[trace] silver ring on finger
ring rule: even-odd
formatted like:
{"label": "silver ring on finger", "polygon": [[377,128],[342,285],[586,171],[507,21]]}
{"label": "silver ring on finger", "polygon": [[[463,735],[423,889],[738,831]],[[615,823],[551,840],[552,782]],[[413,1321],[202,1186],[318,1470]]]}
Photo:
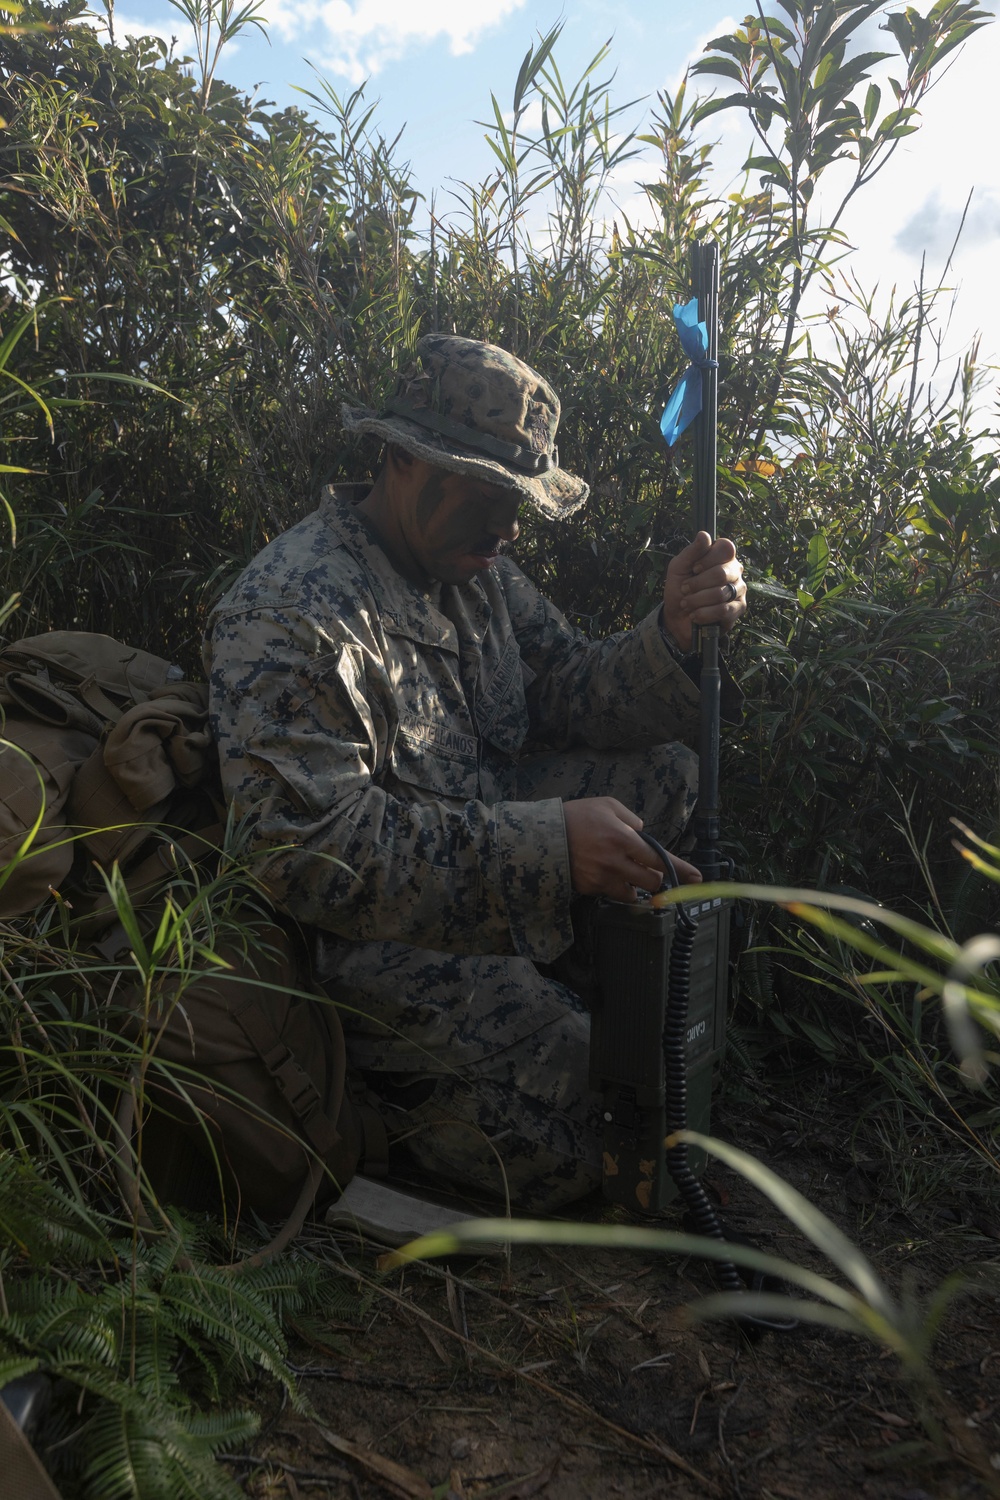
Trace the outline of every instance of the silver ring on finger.
{"label": "silver ring on finger", "polygon": [[724,586],[725,602],[735,602],[738,597],[738,590],[734,583],[728,581]]}

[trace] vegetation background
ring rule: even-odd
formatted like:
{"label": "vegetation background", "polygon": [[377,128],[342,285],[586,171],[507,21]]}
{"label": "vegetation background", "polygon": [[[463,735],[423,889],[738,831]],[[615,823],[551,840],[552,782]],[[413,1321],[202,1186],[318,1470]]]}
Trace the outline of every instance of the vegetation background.
{"label": "vegetation background", "polygon": [[[745,724],[725,745],[724,826],[739,868],[760,882],[860,892],[959,941],[996,925],[996,885],[952,846],[955,817],[990,841],[997,835],[1000,563],[996,410],[974,347],[950,370],[939,359],[941,289],[927,284],[881,307],[853,279],[839,224],[845,203],[871,186],[898,141],[919,128],[920,102],[944,61],[989,18],[969,0],[889,13],[884,30],[896,77],[885,98],[867,77],[878,55],[857,50],[857,31],[881,6],[871,0],[784,0],[716,42],[676,95],[660,94],[639,134],[622,131],[606,52],[574,81],[558,71],[558,27],[528,51],[510,99],[483,101],[496,169],[443,218],[360,89],[343,98],[319,82],[307,110],[273,109],[227,86],[219,70],[225,42],[258,19],[224,0],[178,0],[199,40],[193,67],[150,37],[109,47],[88,23],[84,0],[30,1],[0,39],[1,438],[7,542],[0,561],[7,638],[58,628],[104,631],[198,670],[201,625],[211,602],[266,540],[314,506],[325,483],[374,472],[377,449],[347,444],[338,417],[343,399],[378,405],[420,333],[448,329],[512,348],[548,377],[562,396],[561,462],[591,484],[591,502],[569,525],[527,522],[518,554],[538,583],[589,633],[627,627],[650,608],[667,558],[689,532],[690,448],[664,450],[657,419],[683,364],[669,309],[688,295],[690,243],[708,235],[721,245],[720,524],[745,558],[754,607],[731,653],[748,698]],[[1000,1130],[996,1093],[971,1093],[951,1054],[942,1017],[893,976],[861,983],[844,937],[822,943],[784,914],[753,918],[738,978],[730,1089],[759,1094],[790,1066],[799,1087],[851,1098],[856,1127],[881,1146],[891,1192],[928,1194],[944,1172],[996,1184]],[[80,1285],[113,1255],[130,1271],[114,1292],[135,1309],[141,1267],[163,1293],[163,1269],[134,1234],[127,1254],[110,1230],[100,1142],[111,1128],[98,983],[57,913],[2,931],[5,1001],[15,1037],[3,1107],[10,1198],[27,1193],[40,1218],[7,1217],[2,1265],[47,1266],[58,1243]],[[712,149],[695,130],[716,111],[746,110],[757,140],[742,188],[720,202],[707,187]],[[138,1368],[136,1323],[115,1345],[116,1410],[149,1422],[151,1406],[126,1394],[154,1375],[172,1422],[182,1398],[162,1358]],[[642,223],[608,215],[607,183],[640,143],[659,152]],[[82,1494],[151,1494],[122,1470],[77,1468]],[[196,943],[217,892],[188,891],[182,940]],[[279,1365],[280,1332],[257,1326],[240,1358]],[[52,1362],[28,1330],[10,1345],[8,1367]],[[206,1379],[205,1399],[239,1387],[233,1364]],[[72,1141],[55,1073],[78,1089]],[[214,1345],[206,1296],[197,1350]],[[239,1430],[201,1433],[203,1455]],[[62,1026],[74,1048],[51,1044]]]}

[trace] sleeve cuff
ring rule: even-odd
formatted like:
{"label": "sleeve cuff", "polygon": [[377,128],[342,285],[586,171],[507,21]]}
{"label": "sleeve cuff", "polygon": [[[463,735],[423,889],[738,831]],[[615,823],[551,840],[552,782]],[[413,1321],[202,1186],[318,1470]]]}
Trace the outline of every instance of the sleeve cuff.
{"label": "sleeve cuff", "polygon": [[675,660],[683,663],[686,654],[681,647],[663,621],[663,608],[661,604],[657,617],[657,621],[661,635],[666,646]]}
{"label": "sleeve cuff", "polygon": [[[662,606],[648,615],[635,629],[642,642],[649,674],[648,683],[653,689],[659,685],[661,693],[666,680],[675,694],[674,710],[678,715],[678,733],[672,737],[684,738],[684,721],[691,712],[697,713],[700,699],[697,683],[699,662],[690,656],[685,656],[671,635],[662,625]],[[690,670],[692,662],[697,663],[695,671]]]}

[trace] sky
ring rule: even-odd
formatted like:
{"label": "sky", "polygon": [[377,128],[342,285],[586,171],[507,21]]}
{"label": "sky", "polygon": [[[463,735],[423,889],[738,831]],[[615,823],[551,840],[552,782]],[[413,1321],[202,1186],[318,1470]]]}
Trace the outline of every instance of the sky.
{"label": "sky", "polygon": [[[492,0],[261,0],[267,38],[247,29],[224,51],[218,75],[273,102],[311,107],[301,90],[317,91],[317,73],[342,95],[365,82],[367,99],[379,101],[375,119],[388,139],[403,131],[398,154],[412,163],[418,188],[444,206],[452,183],[486,176],[491,160],[483,130],[492,92],[507,111],[520,61],[533,41],[560,20],[564,26],[555,55],[564,78],[573,78],[609,40],[614,102],[641,101],[624,118],[641,123],[663,87],[672,90],[709,40],[732,29],[747,12],[705,0]],[[982,360],[1000,366],[1000,155],[995,148],[995,101],[1000,82],[1000,25],[993,23],[974,35],[924,101],[921,130],[903,141],[879,179],[856,199],[843,225],[855,250],[847,264],[882,305],[893,287],[900,296],[912,289],[925,258],[927,282],[941,279],[970,193],[964,229],[947,276],[955,301],[943,349],[948,369],[980,331]],[[149,31],[177,39],[180,50],[194,54],[191,29],[168,0],[126,0],[114,10],[115,35]],[[705,123],[706,139],[718,140],[714,186],[721,193],[737,186],[749,139],[742,111],[728,111]],[[614,191],[627,212],[642,211],[634,181],[644,175],[637,163],[617,178]],[[878,29],[878,16],[869,25],[865,45],[888,52],[895,44]],[[999,0],[980,0],[980,8],[995,15]],[[994,406],[997,381],[995,371],[985,397]],[[702,77],[698,89],[708,93],[714,81]]]}

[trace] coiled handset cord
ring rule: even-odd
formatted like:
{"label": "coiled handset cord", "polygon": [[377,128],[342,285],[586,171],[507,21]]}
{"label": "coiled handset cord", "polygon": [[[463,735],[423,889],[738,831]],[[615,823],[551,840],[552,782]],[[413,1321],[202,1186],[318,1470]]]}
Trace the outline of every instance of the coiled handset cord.
{"label": "coiled handset cord", "polygon": [[[690,1000],[692,955],[698,924],[682,905],[678,905],[669,961],[667,1001],[664,1023],[663,1050],[667,1105],[668,1135],[687,1129],[687,1091],[686,1040]],[[702,1184],[690,1168],[687,1142],[679,1141],[665,1151],[666,1166],[691,1217],[698,1233],[722,1243],[728,1242],[717,1214]],[[661,889],[678,888],[681,884],[671,856],[652,835],[642,831],[641,836],[663,862],[665,871]],[[718,1280],[724,1290],[745,1293],[748,1288],[735,1264],[729,1261],[717,1261],[714,1266]],[[797,1326],[797,1320],[781,1320],[741,1314],[738,1321],[759,1330],[788,1331]],[[753,1289],[764,1289],[766,1279],[754,1277]]]}

